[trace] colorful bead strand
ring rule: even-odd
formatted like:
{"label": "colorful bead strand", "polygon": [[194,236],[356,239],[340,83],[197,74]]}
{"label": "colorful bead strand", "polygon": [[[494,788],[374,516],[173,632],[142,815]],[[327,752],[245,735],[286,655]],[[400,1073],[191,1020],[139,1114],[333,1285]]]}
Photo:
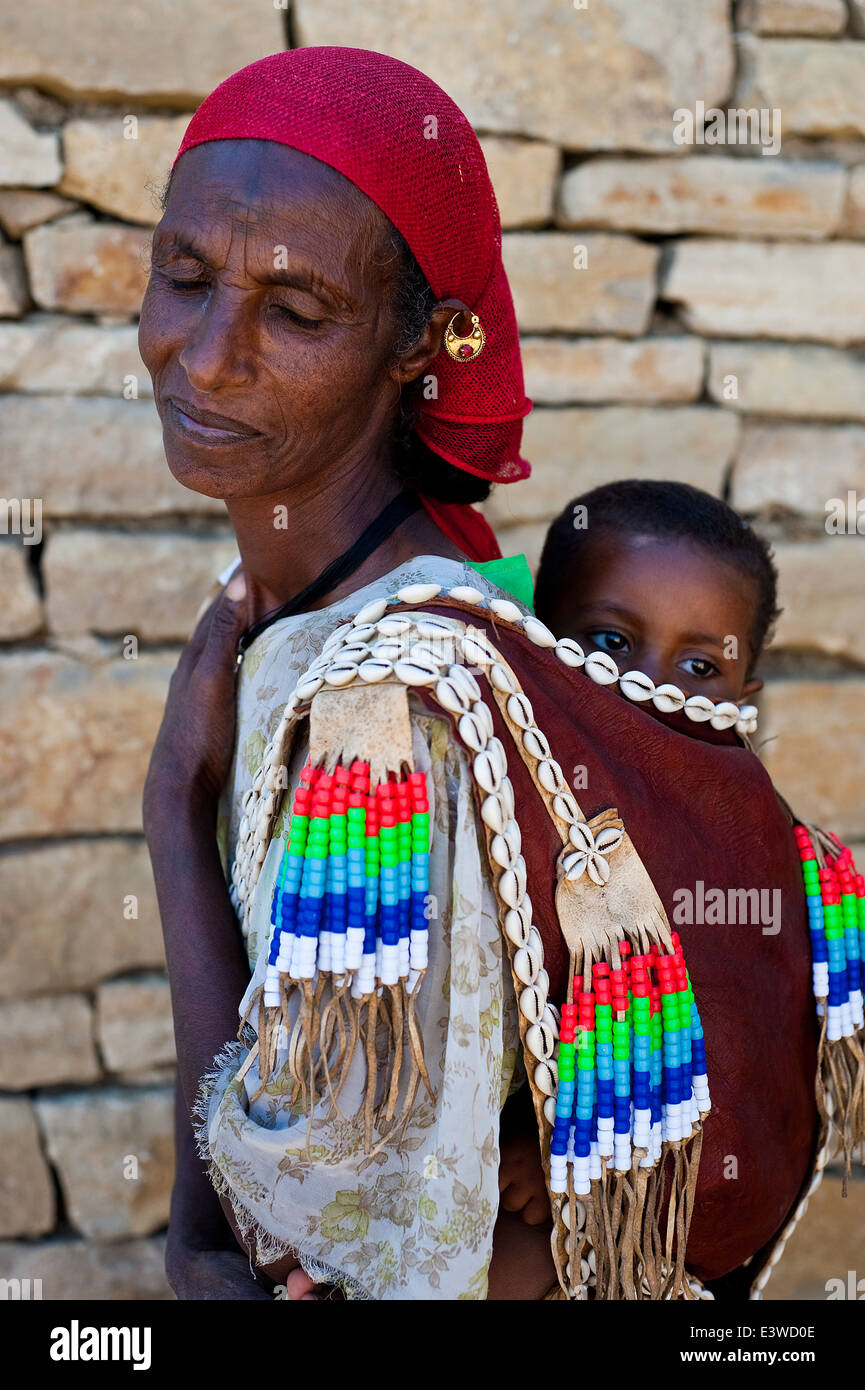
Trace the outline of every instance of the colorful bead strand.
{"label": "colorful bead strand", "polygon": [[648,954],[633,954],[629,942],[619,943],[620,966],[614,969],[602,961],[591,968],[591,989],[580,991],[562,1007],[557,1060],[558,1076],[550,1160],[551,1191],[567,1192],[568,1167],[572,1166],[574,1192],[581,1197],[590,1193],[592,1181],[602,1176],[602,1160],[619,1173],[629,1171],[638,1153],[640,1167],[653,1167],[661,1158],[663,1144],[690,1138],[695,1124],[710,1108],[702,1027],[677,933],[672,934],[673,952],[663,952],[654,944]]}
{"label": "colorful bead strand", "polygon": [[819,867],[817,853],[806,826],[796,825],[794,829],[800,856],[811,935],[813,985],[819,1018],[826,1014],[826,1035],[829,1042],[852,1036],[865,1022],[863,1007],[865,980],[863,976],[863,934],[860,929],[864,917],[865,883],[856,872],[850,849],[837,842],[838,854],[826,853],[823,868]]}

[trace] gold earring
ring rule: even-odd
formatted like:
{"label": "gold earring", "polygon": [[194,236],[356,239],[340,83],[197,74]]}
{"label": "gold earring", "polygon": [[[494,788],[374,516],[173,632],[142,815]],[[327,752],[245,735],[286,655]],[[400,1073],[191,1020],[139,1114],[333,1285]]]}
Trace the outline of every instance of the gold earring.
{"label": "gold earring", "polygon": [[454,360],[460,362],[468,362],[477,358],[482,350],[485,343],[485,335],[476,314],[471,315],[472,327],[471,332],[465,336],[459,335],[453,328],[462,311],[458,310],[454,315],[446,328],[444,336],[444,345],[450,357]]}

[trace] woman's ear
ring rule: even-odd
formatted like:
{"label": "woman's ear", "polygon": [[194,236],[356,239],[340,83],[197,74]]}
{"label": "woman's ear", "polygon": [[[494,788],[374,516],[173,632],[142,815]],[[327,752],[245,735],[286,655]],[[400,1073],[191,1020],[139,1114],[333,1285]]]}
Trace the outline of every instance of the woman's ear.
{"label": "woman's ear", "polygon": [[751,677],[745,683],[742,693],[743,696],[752,696],[759,692],[764,686],[763,680],[755,677]]}
{"label": "woman's ear", "polygon": [[393,371],[393,375],[400,385],[416,380],[438,355],[442,351],[445,329],[455,315],[460,311],[464,314],[466,324],[470,319],[470,311],[464,303],[456,299],[448,299],[437,304],[432,310],[422,335],[409,351],[401,356]]}

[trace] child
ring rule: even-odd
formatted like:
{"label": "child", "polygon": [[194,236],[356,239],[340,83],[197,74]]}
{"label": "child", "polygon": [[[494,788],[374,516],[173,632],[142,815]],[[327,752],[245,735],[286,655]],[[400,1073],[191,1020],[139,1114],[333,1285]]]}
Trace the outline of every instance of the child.
{"label": "child", "polygon": [[[737,702],[754,695],[763,685],[752,673],[777,619],[777,577],[769,546],[724,502],[689,485],[663,481],[626,480],[597,487],[570,502],[547,532],[535,589],[535,613],[557,636],[574,638],[586,650],[608,651],[621,671],[636,669],[650,676],[656,685],[672,683],[690,693]],[[535,1137],[526,1132],[503,1137],[500,1175],[501,1205],[530,1224],[546,1222],[550,1212]]]}
{"label": "child", "polygon": [[739,702],[763,687],[753,670],[777,620],[777,577],[769,546],[724,502],[687,484],[632,479],[600,486],[574,499],[551,525],[546,537],[536,584],[536,615],[560,637],[572,637],[586,649],[609,652],[621,671],[635,669],[651,677],[656,685],[670,682],[691,693]]}

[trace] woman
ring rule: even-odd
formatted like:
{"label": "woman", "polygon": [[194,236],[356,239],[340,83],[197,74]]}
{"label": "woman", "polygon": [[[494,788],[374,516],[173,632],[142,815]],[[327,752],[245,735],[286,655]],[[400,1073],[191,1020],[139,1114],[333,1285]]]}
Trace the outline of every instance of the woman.
{"label": "woman", "polygon": [[[253,1261],[296,1298],[312,1298],[313,1280],[338,1283],[349,1297],[543,1298],[556,1281],[565,1297],[693,1297],[702,1290],[683,1265],[712,1282],[762,1252],[746,1278],[756,1275],[808,1176],[815,1142],[813,1017],[797,855],[767,778],[740,745],[727,714],[711,729],[675,713],[651,716],[601,687],[618,674],[586,661],[596,683],[570,672],[584,657],[527,616],[527,603],[506,602],[497,545],[471,503],[529,472],[518,451],[525,400],[512,303],[501,262],[498,212],[478,144],[464,116],[424,75],[383,55],[348,49],[303,49],[266,58],[228,79],[195,114],[175,162],[141,318],[140,349],[152,376],[170,469],[185,486],[226,500],[243,566],[199,625],[175,672],[145,791],[145,822],[165,932],[178,1054],[178,1166],[169,1237],[168,1274],[181,1297],[269,1297],[249,1276]],[[291,1015],[281,993],[288,969],[269,937],[282,909],[282,844],[318,722],[326,740],[349,707],[375,727],[392,712],[397,745],[424,780],[433,830],[426,871],[435,909],[422,987],[388,996],[386,1058],[397,1104],[396,1058],[429,1081],[395,1146],[368,1112],[356,1030],[338,1048],[361,1068],[330,1079],[343,1108],[309,1100],[301,1057],[332,996],[295,989]],[[730,945],[694,932],[686,943],[696,993],[707,992],[706,1050],[724,1059],[714,1091],[721,1122],[707,1132],[700,1188],[695,1187],[706,1078],[697,1077],[692,1118],[651,1157],[616,1126],[615,1173],[586,1176],[587,1203],[575,1201],[570,1155],[549,1145],[557,1105],[549,1004],[592,988],[591,959],[621,982],[629,925],[602,921],[594,957],[583,929],[600,908],[562,869],[563,855],[592,835],[595,875],[610,868],[599,847],[622,849],[633,947],[648,969],[685,970],[637,845],[667,902],[694,866],[709,883],[783,884],[786,920],[777,942],[743,937],[736,990],[724,987]],[[401,706],[400,671],[354,706],[297,693],[354,679],[355,671],[330,669],[365,615],[394,606],[397,629],[421,630],[400,612],[432,602],[431,615],[487,670],[496,651],[501,691],[487,702],[441,682],[451,707],[477,710],[459,737],[423,687]],[[530,1206],[533,1180],[518,1115],[514,1177],[499,1176],[501,1101],[519,1088],[518,1025],[554,1198],[555,1238],[509,1213]],[[561,772],[578,761],[588,771],[593,819],[588,824]],[[521,826],[502,812],[496,745],[505,748]],[[376,990],[362,994],[368,1066],[376,1065]],[[492,738],[479,756],[496,794],[481,802],[478,763],[466,754],[472,738]],[[222,1204],[196,1158],[189,1113],[197,1107],[199,1134]],[[288,747],[297,716],[310,710],[309,742]],[[724,1165],[732,1134],[741,1180],[731,1186]],[[543,729],[556,732],[561,764],[545,760]],[[709,825],[735,826],[735,856]],[[242,1044],[224,1047],[237,1033],[238,1003],[247,1019]],[[763,1121],[751,1124],[750,1092],[761,1097]],[[532,704],[507,703],[520,681]],[[485,811],[508,822],[493,838]]]}

